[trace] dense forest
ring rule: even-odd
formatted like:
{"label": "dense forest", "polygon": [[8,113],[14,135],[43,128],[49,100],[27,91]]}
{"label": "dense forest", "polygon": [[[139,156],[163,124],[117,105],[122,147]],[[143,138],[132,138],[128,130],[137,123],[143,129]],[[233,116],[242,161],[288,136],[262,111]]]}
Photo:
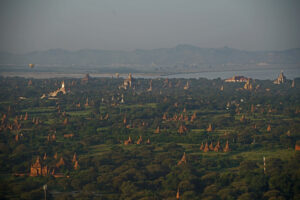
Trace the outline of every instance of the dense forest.
{"label": "dense forest", "polygon": [[45,194],[47,199],[201,199],[247,200],[260,199],[270,200],[300,199],[300,79],[288,80],[281,84],[275,84],[269,80],[249,80],[248,83],[240,82],[230,83],[220,79],[139,79],[131,78],[125,79],[116,77],[108,78],[94,78],[87,76],[82,79],[50,79],[0,78],[0,199],[43,199]]}

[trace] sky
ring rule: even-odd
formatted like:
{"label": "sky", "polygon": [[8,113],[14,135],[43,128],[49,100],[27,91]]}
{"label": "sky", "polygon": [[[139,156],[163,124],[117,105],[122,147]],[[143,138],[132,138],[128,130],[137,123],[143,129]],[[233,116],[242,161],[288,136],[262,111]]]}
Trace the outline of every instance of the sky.
{"label": "sky", "polygon": [[219,48],[226,46],[244,50],[281,50],[300,47],[300,1],[296,0],[0,0],[0,51],[19,53],[60,48],[68,50],[90,49],[121,50],[167,48],[174,47],[179,44],[188,44],[200,47]]}

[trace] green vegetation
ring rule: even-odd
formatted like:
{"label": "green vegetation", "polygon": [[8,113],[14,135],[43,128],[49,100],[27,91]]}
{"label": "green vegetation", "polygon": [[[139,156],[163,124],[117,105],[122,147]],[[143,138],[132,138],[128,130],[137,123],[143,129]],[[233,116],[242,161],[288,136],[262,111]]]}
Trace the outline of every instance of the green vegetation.
{"label": "green vegetation", "polygon": [[[212,80],[202,79],[172,79],[168,80],[152,79],[152,91],[147,91],[149,87],[149,79],[134,79],[127,89],[119,88],[123,83],[124,79],[108,78],[92,78],[87,81],[76,79],[65,79],[66,94],[60,93],[53,99],[46,95],[59,88],[63,79],[33,79],[32,84],[28,85],[29,79],[19,78],[0,78],[0,199],[44,199],[43,185],[47,184],[47,199],[176,199],[176,194],[179,189],[180,199],[220,199],[224,200],[239,199],[300,199],[300,151],[296,151],[295,147],[300,139],[300,95],[299,91],[300,79],[295,79],[295,87],[291,88],[291,81],[276,86],[270,81],[255,80],[252,91],[243,90],[243,83],[227,83],[219,79]],[[37,156],[41,165],[49,167],[44,175],[34,176],[31,166],[36,163]],[[214,146],[209,152],[205,152],[200,148],[206,144]],[[177,165],[186,152],[186,160]],[[229,145],[229,151],[224,152],[227,141]],[[190,88],[183,89],[188,80]],[[58,165],[62,157],[64,162]],[[210,123],[213,130],[208,129]],[[224,91],[219,89],[224,85]],[[128,142],[129,136],[133,142]],[[141,136],[142,141],[137,144]],[[265,157],[265,171],[263,157]],[[44,93],[46,98],[41,98]],[[219,141],[220,147],[216,147]]]}

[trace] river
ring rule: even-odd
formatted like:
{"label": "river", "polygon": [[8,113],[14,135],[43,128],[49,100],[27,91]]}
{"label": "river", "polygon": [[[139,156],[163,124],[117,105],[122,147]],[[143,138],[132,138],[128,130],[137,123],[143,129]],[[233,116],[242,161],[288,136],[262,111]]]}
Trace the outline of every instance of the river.
{"label": "river", "polygon": [[[214,79],[218,78],[225,79],[236,75],[237,76],[241,75],[247,77],[254,79],[267,80],[272,80],[276,79],[281,70],[279,69],[264,69],[260,70],[258,69],[254,69],[256,70],[226,71],[203,72],[193,73],[179,73],[175,74],[141,73],[133,73],[133,77],[140,78],[152,79],[157,78],[182,78],[186,79],[195,78],[201,78]],[[0,76],[7,77],[15,77],[34,78],[38,79],[57,78],[80,78],[84,77],[85,73],[77,73],[55,72],[15,72],[17,71],[11,72],[0,72]],[[300,76],[300,68],[293,68],[289,69],[285,69],[283,72],[288,79],[294,79]],[[109,73],[90,73],[90,77],[110,77],[115,76],[115,74]],[[120,77],[126,77],[128,74],[120,74]]]}

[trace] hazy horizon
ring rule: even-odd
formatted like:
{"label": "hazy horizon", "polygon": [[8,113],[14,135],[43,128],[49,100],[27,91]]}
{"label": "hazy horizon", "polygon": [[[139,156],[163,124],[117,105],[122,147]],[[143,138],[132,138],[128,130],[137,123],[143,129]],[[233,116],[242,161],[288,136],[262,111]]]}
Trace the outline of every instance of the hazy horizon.
{"label": "hazy horizon", "polygon": [[220,1],[179,1],[175,0],[153,1],[134,0],[130,1],[105,0],[101,1],[89,0],[85,1],[71,0],[38,1],[34,0],[23,1],[9,0],[0,1],[0,26],[2,30],[0,34],[0,51],[15,53],[25,53],[36,51],[54,49],[76,50],[85,49],[117,50],[130,51],[137,49],[148,49],[171,48],[181,44],[186,44],[204,48],[221,48],[225,46],[237,49],[251,51],[283,50],[300,47],[299,37],[300,33],[300,2],[295,0],[287,1],[271,0],[261,1],[257,0],[249,1],[228,0]]}

